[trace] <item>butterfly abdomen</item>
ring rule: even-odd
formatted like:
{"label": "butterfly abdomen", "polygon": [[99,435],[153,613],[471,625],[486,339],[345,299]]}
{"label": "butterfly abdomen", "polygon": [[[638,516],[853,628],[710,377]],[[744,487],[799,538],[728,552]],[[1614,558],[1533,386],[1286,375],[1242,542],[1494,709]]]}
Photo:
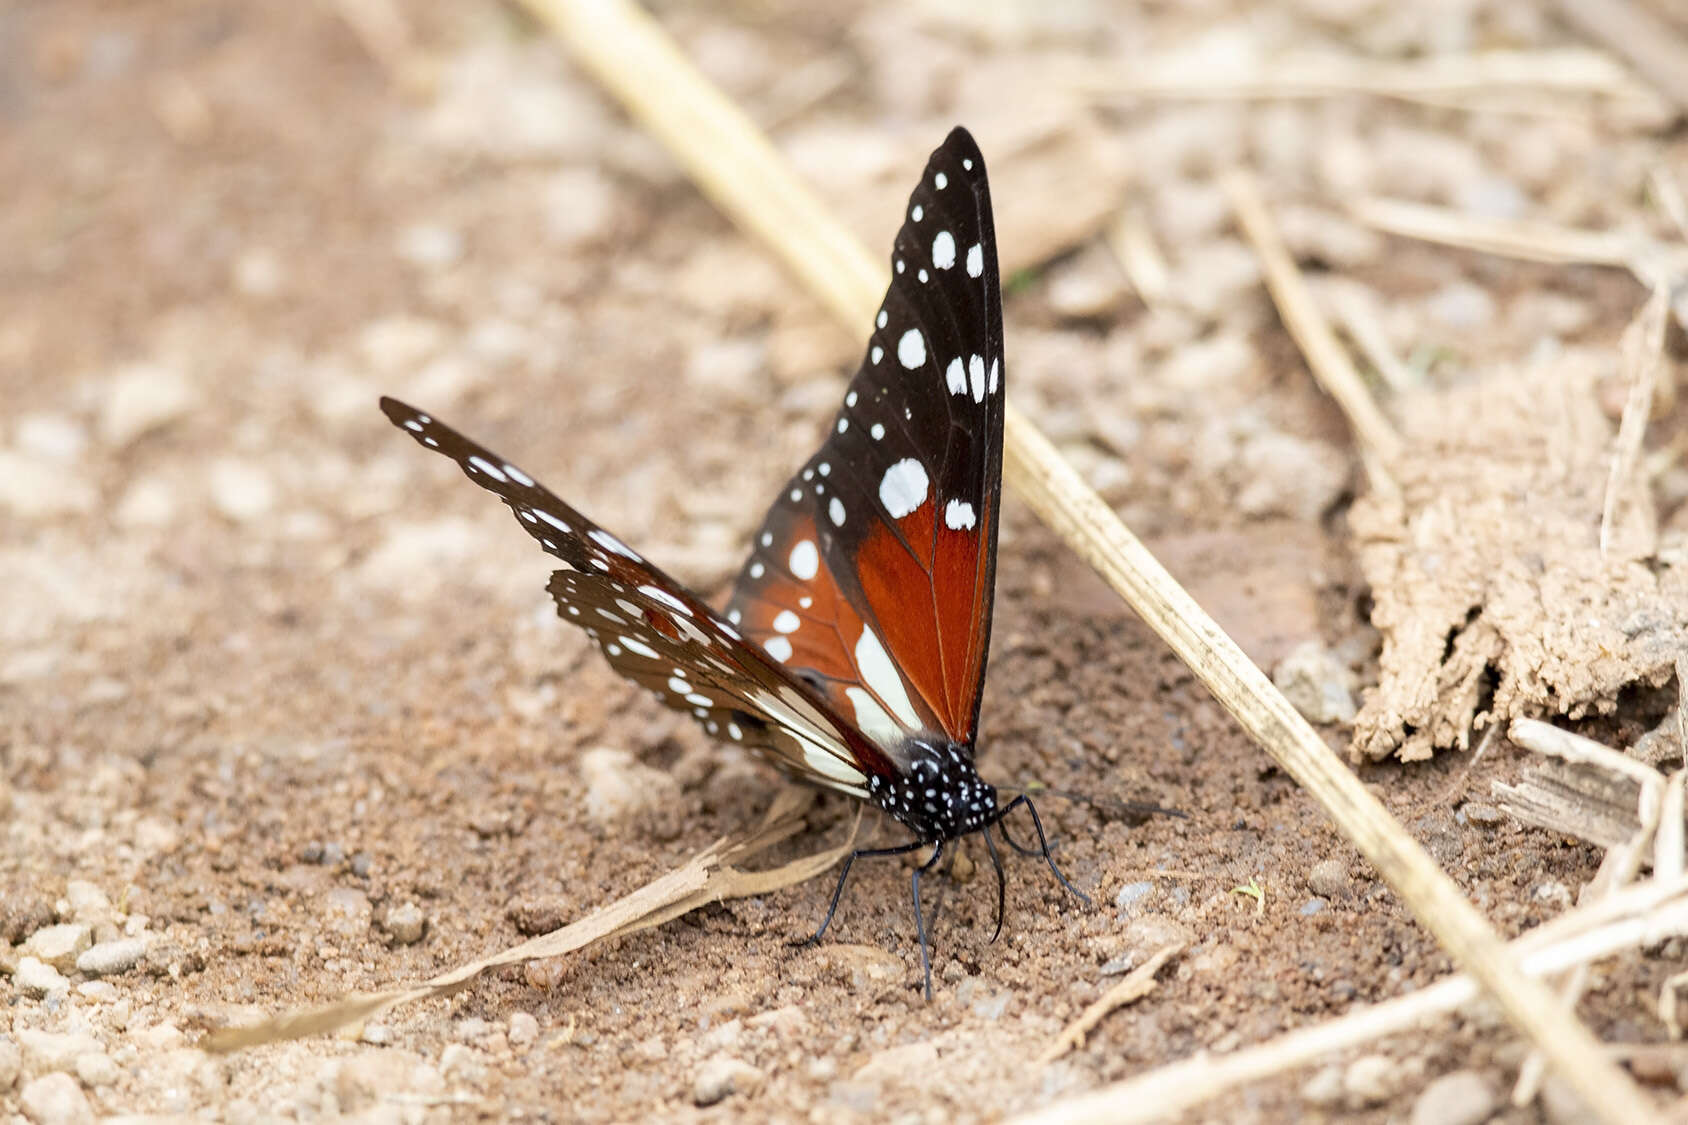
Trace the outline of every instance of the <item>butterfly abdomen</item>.
{"label": "butterfly abdomen", "polygon": [[981,780],[973,765],[971,748],[957,744],[937,745],[913,739],[907,745],[910,760],[906,771],[868,777],[868,791],[872,800],[926,843],[956,838],[984,828],[994,819],[997,807],[995,788]]}

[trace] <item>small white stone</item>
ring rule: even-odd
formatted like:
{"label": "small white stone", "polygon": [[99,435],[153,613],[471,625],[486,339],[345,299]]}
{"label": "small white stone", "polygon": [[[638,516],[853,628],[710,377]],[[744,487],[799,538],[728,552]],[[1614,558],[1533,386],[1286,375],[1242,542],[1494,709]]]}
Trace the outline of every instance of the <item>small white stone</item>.
{"label": "small white stone", "polygon": [[99,886],[86,880],[72,879],[66,885],[66,898],[74,920],[92,926],[109,921],[112,914],[112,905],[107,895]]}
{"label": "small white stone", "polygon": [[532,1014],[525,1012],[516,1012],[509,1017],[508,1040],[512,1045],[523,1046],[535,1041],[539,1032],[539,1023]]}
{"label": "small white stone", "polygon": [[152,363],[137,363],[121,369],[113,375],[104,397],[99,424],[100,437],[109,447],[123,448],[143,435],[173,423],[196,407],[202,398],[199,392],[182,373],[172,368]]}
{"label": "small white stone", "polygon": [[1399,1089],[1402,1069],[1397,1062],[1385,1056],[1373,1054],[1355,1059],[1343,1072],[1342,1085],[1347,1104],[1356,1109],[1378,1104],[1391,1098]]}
{"label": "small white stone", "polygon": [[210,469],[208,485],[213,505],[222,516],[236,523],[248,523],[269,515],[275,507],[276,487],[265,470],[252,462],[222,457]]}
{"label": "small white stone", "polygon": [[245,297],[257,300],[272,298],[280,292],[285,284],[285,272],[279,259],[274,252],[264,247],[251,247],[240,253],[231,267],[231,280],[236,292]]}
{"label": "small white stone", "polygon": [[1489,1120],[1499,1107],[1499,1099],[1495,1089],[1483,1075],[1471,1070],[1459,1070],[1441,1076],[1424,1088],[1415,1102],[1410,1119],[1411,1125],[1480,1125]]}
{"label": "small white stone", "polygon": [[27,1118],[39,1125],[90,1125],[95,1119],[92,1107],[77,1081],[68,1074],[54,1072],[34,1079],[26,1084],[20,1093],[19,1104]]}
{"label": "small white stone", "polygon": [[400,259],[417,268],[435,270],[455,265],[463,257],[464,243],[462,235],[452,228],[435,224],[418,224],[402,229],[396,241],[395,250]]}
{"label": "small white stone", "polygon": [[95,944],[78,956],[75,963],[78,970],[86,975],[96,977],[123,973],[134,967],[146,953],[146,941],[140,938],[124,938]]}
{"label": "small white stone", "polygon": [[58,414],[34,413],[25,415],[18,420],[15,437],[17,448],[26,454],[62,463],[74,462],[87,447],[88,437],[83,427],[73,419]]}
{"label": "small white stone", "polygon": [[62,971],[68,971],[74,966],[77,956],[89,948],[91,941],[91,930],[88,925],[76,923],[63,923],[45,927],[34,932],[22,946],[22,952]]}
{"label": "small white stone", "polygon": [[763,1085],[766,1076],[760,1069],[740,1059],[726,1055],[716,1055],[705,1062],[699,1069],[695,1078],[693,1092],[694,1102],[700,1106],[714,1105],[735,1094],[751,1094]]}
{"label": "small white stone", "polygon": [[12,978],[18,989],[26,995],[39,998],[68,989],[68,980],[54,968],[33,956],[23,956],[19,961]]}
{"label": "small white stone", "polygon": [[115,1085],[120,1077],[119,1069],[111,1057],[103,1052],[91,1052],[77,1057],[74,1066],[77,1077],[85,1087],[97,1088]]}

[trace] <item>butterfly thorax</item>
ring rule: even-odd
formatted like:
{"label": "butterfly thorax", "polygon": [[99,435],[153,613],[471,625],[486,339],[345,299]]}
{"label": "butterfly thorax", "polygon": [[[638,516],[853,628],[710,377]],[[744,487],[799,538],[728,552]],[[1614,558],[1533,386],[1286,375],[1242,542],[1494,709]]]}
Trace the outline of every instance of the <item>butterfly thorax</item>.
{"label": "butterfly thorax", "polygon": [[907,771],[894,776],[870,775],[868,781],[869,795],[887,813],[913,831],[921,841],[932,842],[953,839],[981,829],[990,823],[997,811],[996,789],[979,778],[973,763],[972,747],[955,743],[932,743],[915,739],[905,744],[909,760]]}

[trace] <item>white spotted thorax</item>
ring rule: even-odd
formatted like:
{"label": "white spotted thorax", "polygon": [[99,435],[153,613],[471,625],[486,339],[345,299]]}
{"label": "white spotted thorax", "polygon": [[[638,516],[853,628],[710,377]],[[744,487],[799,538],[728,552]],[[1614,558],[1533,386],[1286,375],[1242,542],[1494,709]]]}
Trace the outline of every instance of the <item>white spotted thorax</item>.
{"label": "white spotted thorax", "polygon": [[917,739],[908,743],[908,773],[895,778],[870,777],[868,791],[871,798],[888,814],[911,830],[923,844],[953,839],[983,829],[994,820],[997,810],[996,789],[980,779],[973,764],[972,748],[953,744],[935,745]]}

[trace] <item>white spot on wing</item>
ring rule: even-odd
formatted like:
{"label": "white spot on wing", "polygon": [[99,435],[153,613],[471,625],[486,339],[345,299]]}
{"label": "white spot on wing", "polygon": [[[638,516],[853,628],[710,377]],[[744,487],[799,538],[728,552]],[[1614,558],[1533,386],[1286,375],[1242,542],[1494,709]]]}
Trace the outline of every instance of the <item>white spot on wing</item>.
{"label": "white spot on wing", "polygon": [[642,561],[639,555],[633,551],[613,535],[601,529],[595,529],[589,534],[591,538],[605,548],[635,561]]}
{"label": "white spot on wing", "polygon": [[945,370],[946,385],[951,394],[963,394],[966,390],[966,380],[962,358],[958,356],[950,361]]}
{"label": "white spot on wing", "polygon": [[885,431],[883,424],[878,423],[874,423],[870,429],[870,433],[874,440],[879,440],[883,438]]}
{"label": "white spot on wing", "polygon": [[879,496],[881,503],[893,518],[900,519],[917,510],[926,501],[929,485],[929,477],[923,465],[915,458],[904,458],[887,469],[880,483]]}
{"label": "white spot on wing", "polygon": [[478,455],[472,455],[467,459],[469,464],[489,476],[500,482],[508,482],[509,478],[502,470]]}
{"label": "white spot on wing", "polygon": [[882,360],[884,352],[881,346],[874,344],[870,351],[870,356],[872,364],[878,364]]}
{"label": "white spot on wing", "polygon": [[988,388],[988,392],[994,394],[998,390],[1000,371],[1000,360],[997,358],[992,358],[990,366]]}
{"label": "white spot on wing", "polygon": [[519,483],[528,487],[534,487],[535,481],[515,466],[506,463],[503,467],[506,474]]}
{"label": "white spot on wing", "polygon": [[947,230],[938,233],[934,238],[932,246],[932,260],[934,268],[943,269],[948,269],[953,267],[956,257],[956,247],[953,235]]}
{"label": "white spot on wing", "polygon": [[795,632],[800,626],[802,620],[793,612],[789,610],[782,610],[774,619],[772,624],[777,633],[788,634]]}
{"label": "white spot on wing", "polygon": [[919,729],[920,721],[909,698],[903,681],[872,628],[864,625],[862,634],[855,647],[855,661],[863,683],[908,729]]}
{"label": "white spot on wing", "polygon": [[638,588],[641,593],[676,610],[689,616],[692,612],[682,601],[658,587],[643,585]]}
{"label": "white spot on wing", "polygon": [[793,651],[790,641],[785,636],[776,636],[766,641],[763,645],[764,650],[777,661],[783,663],[790,659]]}
{"label": "white spot on wing", "polygon": [[985,394],[985,367],[982,357],[975,353],[969,360],[969,373],[973,397],[976,402],[982,402]]}
{"label": "white spot on wing", "polygon": [[942,190],[947,187],[947,178],[946,174],[942,172],[937,172],[934,177],[934,184],[937,190]]}
{"label": "white spot on wing", "polygon": [[953,499],[947,503],[945,510],[945,523],[948,528],[959,531],[973,528],[976,523],[976,514],[971,504],[965,501]]}
{"label": "white spot on wing", "polygon": [[805,539],[800,541],[793,547],[788,560],[788,566],[794,576],[806,581],[814,578],[818,572],[819,558],[816,546],[812,540]]}
{"label": "white spot on wing", "polygon": [[983,270],[982,244],[975,243],[968,249],[966,257],[966,269],[969,276],[975,278],[981,277]]}
{"label": "white spot on wing", "polygon": [[919,205],[915,205],[911,210],[910,214],[913,221],[918,222],[922,220],[924,212],[923,207]]}
{"label": "white spot on wing", "polygon": [[845,694],[853,706],[857,726],[869,739],[882,746],[889,748],[900,746],[908,732],[897,723],[869,692],[859,687],[852,686],[845,689]]}
{"label": "white spot on wing", "polygon": [[842,526],[845,520],[845,510],[843,505],[839,499],[835,497],[829,502],[829,515],[833,523],[837,526]]}
{"label": "white spot on wing", "polygon": [[888,322],[888,313],[882,308],[879,312],[876,321],[878,327],[882,329],[885,328]]}
{"label": "white spot on wing", "polygon": [[550,513],[542,509],[534,509],[535,514],[542,520],[564,533],[569,534],[572,530],[569,525]]}
{"label": "white spot on wing", "polygon": [[918,329],[908,329],[899,340],[897,349],[898,359],[905,368],[914,369],[924,364],[926,359],[926,349],[924,339]]}
{"label": "white spot on wing", "polygon": [[620,638],[622,644],[629,650],[650,659],[658,659],[658,654],[652,648],[635,638],[623,634]]}

